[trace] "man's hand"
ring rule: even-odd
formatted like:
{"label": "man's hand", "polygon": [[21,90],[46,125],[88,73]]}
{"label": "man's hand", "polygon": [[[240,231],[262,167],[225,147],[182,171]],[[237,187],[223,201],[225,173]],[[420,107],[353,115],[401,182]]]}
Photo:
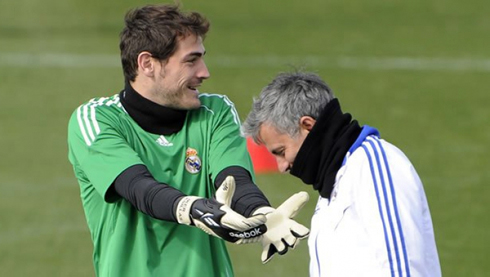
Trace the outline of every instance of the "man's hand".
{"label": "man's hand", "polygon": [[266,221],[266,216],[262,214],[258,214],[251,217],[247,218],[237,213],[231,209],[231,202],[235,189],[235,181],[232,176],[228,176],[219,187],[217,191],[214,199],[209,199],[192,196],[187,196],[182,198],[177,205],[176,214],[176,218],[180,224],[194,225],[207,233],[221,238],[227,241],[238,244],[252,242],[256,238],[262,235],[266,232],[267,228],[264,224]]}
{"label": "man's hand", "polygon": [[261,257],[262,263],[266,263],[271,260],[275,253],[282,255],[288,251],[288,248],[295,248],[300,239],[306,238],[309,234],[309,229],[293,220],[292,220],[309,199],[308,193],[304,192],[300,192],[295,194],[288,199],[276,209],[269,207],[261,207],[254,212],[254,215],[265,214],[267,219],[266,225],[267,227],[267,232],[260,238],[254,240],[256,241],[260,240],[262,244],[263,250]]}

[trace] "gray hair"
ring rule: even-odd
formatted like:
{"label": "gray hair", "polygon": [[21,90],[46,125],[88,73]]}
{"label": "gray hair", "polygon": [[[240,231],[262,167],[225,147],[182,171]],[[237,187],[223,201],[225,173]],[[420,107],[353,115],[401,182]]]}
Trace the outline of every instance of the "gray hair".
{"label": "gray hair", "polygon": [[254,98],[251,111],[242,125],[242,131],[245,136],[250,136],[255,142],[259,143],[258,135],[261,125],[265,123],[275,128],[280,133],[287,134],[293,138],[299,134],[299,122],[301,117],[308,116],[317,119],[325,106],[330,101],[335,98],[334,94],[329,87],[317,74],[308,72],[293,72],[291,73],[281,73],[274,78],[272,82],[263,88],[258,98]]}

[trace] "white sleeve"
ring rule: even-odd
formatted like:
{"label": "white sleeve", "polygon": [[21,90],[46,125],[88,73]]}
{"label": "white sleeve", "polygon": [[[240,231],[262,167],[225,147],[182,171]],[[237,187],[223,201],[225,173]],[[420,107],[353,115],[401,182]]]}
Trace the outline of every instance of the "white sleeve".
{"label": "white sleeve", "polygon": [[363,150],[365,162],[360,163],[359,183],[353,190],[353,202],[361,223],[374,246],[381,265],[397,276],[440,276],[441,274],[430,213],[422,183],[412,164],[408,159],[399,149],[383,140],[370,136],[358,150]]}

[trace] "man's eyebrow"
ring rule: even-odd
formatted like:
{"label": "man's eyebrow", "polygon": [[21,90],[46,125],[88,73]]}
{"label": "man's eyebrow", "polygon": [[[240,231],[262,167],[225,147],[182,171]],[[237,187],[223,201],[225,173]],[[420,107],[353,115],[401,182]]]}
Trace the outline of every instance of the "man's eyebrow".
{"label": "man's eyebrow", "polygon": [[201,57],[205,55],[207,53],[205,52],[207,51],[201,52],[195,51],[197,52],[192,52],[188,54],[185,56],[186,58],[191,57]]}

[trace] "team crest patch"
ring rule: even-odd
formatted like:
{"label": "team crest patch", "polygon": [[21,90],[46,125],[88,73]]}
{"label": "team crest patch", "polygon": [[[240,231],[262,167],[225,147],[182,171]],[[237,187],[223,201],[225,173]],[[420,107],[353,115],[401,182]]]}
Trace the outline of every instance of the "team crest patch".
{"label": "team crest patch", "polygon": [[202,164],[200,158],[199,158],[197,150],[194,149],[189,147],[186,151],[185,167],[188,172],[192,174],[194,174],[198,173],[201,169]]}

